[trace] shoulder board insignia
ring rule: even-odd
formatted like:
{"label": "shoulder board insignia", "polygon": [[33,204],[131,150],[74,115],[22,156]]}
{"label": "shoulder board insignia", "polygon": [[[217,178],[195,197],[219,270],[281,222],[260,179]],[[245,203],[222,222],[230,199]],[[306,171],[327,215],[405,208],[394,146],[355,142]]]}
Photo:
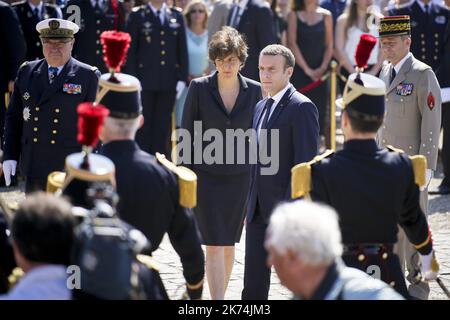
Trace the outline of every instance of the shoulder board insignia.
{"label": "shoulder board insignia", "polygon": [[405,153],[404,152],[402,149],[396,148],[391,145],[387,145],[386,148],[391,152]]}
{"label": "shoulder board insignia", "polygon": [[182,11],[182,9],[178,7],[174,6],[170,8],[172,9],[171,10],[181,13]]}
{"label": "shoulder board insignia", "polygon": [[47,179],[46,192],[48,193],[55,194],[59,194],[63,188],[66,177],[66,173],[65,172],[57,171],[53,171],[48,175]]}
{"label": "shoulder board insignia", "polygon": [[91,66],[91,70],[95,72],[96,71],[99,69],[95,66]]}
{"label": "shoulder board insignia", "polygon": [[426,176],[427,160],[425,156],[421,155],[416,155],[412,156],[409,156],[410,161],[411,160],[413,168],[414,173],[415,183],[420,187],[425,186],[426,184]]}
{"label": "shoulder board insignia", "polygon": [[316,163],[334,154],[334,150],[329,149],[322,154],[315,157],[310,161],[308,162],[298,164],[291,169],[291,196],[293,199],[308,195],[311,190],[311,166]]}
{"label": "shoulder board insignia", "polygon": [[148,267],[150,269],[152,269],[159,272],[159,268],[160,269],[154,258],[150,256],[141,254],[138,254],[136,257],[137,260],[141,263]]}
{"label": "shoulder board insignia", "polygon": [[179,202],[182,207],[189,208],[193,208],[196,206],[197,196],[197,177],[195,173],[191,170],[185,167],[181,166],[177,166],[166,158],[163,154],[156,153],[156,157],[159,162],[165,167],[172,172],[178,176],[179,196]]}
{"label": "shoulder board insignia", "polygon": [[132,11],[135,12],[139,11],[139,10],[144,8],[144,6],[136,6],[132,8]]}

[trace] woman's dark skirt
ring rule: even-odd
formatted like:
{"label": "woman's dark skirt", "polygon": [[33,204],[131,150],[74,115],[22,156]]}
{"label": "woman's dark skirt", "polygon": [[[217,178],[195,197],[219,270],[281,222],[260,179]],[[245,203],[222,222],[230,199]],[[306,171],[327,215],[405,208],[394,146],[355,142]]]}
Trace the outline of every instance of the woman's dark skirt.
{"label": "woman's dark skirt", "polygon": [[249,172],[233,175],[213,174],[208,172],[197,170],[197,205],[194,211],[202,237],[202,244],[212,246],[233,246],[240,241],[245,215],[245,209],[249,185]]}

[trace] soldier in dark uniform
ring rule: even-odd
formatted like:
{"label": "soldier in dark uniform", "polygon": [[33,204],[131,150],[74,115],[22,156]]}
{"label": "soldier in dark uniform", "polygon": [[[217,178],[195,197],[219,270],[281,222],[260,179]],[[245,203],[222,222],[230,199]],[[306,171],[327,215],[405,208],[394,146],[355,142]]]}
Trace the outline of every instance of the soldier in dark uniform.
{"label": "soldier in dark uniform", "polygon": [[[116,168],[115,175],[119,202],[117,207],[121,218],[125,221],[141,230],[149,239],[152,245],[151,251],[157,250],[166,231],[174,248],[180,257],[187,285],[187,291],[191,299],[201,298],[204,274],[204,256],[201,247],[199,234],[192,211],[188,208],[194,205],[185,201],[196,194],[186,194],[178,190],[189,181],[183,180],[180,176],[178,184],[174,174],[163,165],[168,160],[157,159],[153,156],[141,150],[134,140],[135,133],[142,123],[142,107],[139,93],[140,89],[140,82],[134,77],[123,74],[116,74],[124,89],[116,89],[118,84],[112,84],[107,81],[109,74],[101,76],[100,82],[101,92],[106,88],[112,89],[99,102],[111,110],[106,120],[100,137],[103,143],[100,153],[112,160]],[[174,168],[175,173],[181,170],[195,179],[195,174],[186,168]]]}
{"label": "soldier in dark uniform", "polygon": [[17,71],[20,65],[25,60],[25,52],[26,48],[22,30],[20,23],[14,10],[9,5],[2,1],[0,1],[0,43],[2,44],[2,48],[0,51],[0,141],[0,149],[3,139],[4,120],[6,107],[5,94],[8,94],[12,92]]}
{"label": "soldier in dark uniform", "polygon": [[126,68],[127,72],[137,77],[142,84],[142,94],[143,114],[145,121],[144,125],[138,132],[136,140],[143,150],[152,154],[159,152],[169,156],[169,147],[171,128],[171,116],[177,93],[181,93],[187,84],[188,70],[188,59],[184,20],[181,12],[174,8],[170,8],[166,5],[165,0],[152,0],[146,4],[136,8],[130,15],[127,25],[127,31],[131,34],[132,40],[128,54]]}
{"label": "soldier in dark uniform", "polygon": [[[79,6],[81,15],[80,19],[80,29],[75,38],[75,43],[73,51],[73,57],[78,60],[93,66],[97,66],[102,73],[107,72],[105,64],[103,60],[102,46],[100,40],[100,35],[103,31],[110,30],[124,30],[124,12],[122,3],[117,0],[70,0],[64,10],[64,15],[68,20],[74,12],[71,11],[71,6]],[[71,21],[76,23],[76,21]]]}
{"label": "soldier in dark uniform", "polygon": [[397,6],[389,11],[389,15],[410,15],[411,35],[412,42],[410,50],[415,57],[431,67],[435,73],[442,59],[450,59],[443,56],[445,28],[450,19],[450,11],[448,8],[429,0],[416,0],[406,4]]}
{"label": "soldier in dark uniform", "polygon": [[[305,164],[301,164],[293,169],[293,197],[304,195],[306,189],[314,201],[321,201],[334,207],[339,215],[344,247],[343,259],[348,266],[357,268],[380,277],[404,296],[409,297],[398,256],[393,253],[393,247],[397,240],[398,224],[403,228],[410,241],[420,253],[422,264],[422,274],[426,277],[431,274],[431,261],[435,260],[433,251],[431,234],[424,214],[419,205],[419,188],[416,183],[425,184],[426,159],[422,156],[417,156],[418,160],[410,160],[407,155],[392,148],[380,149],[375,140],[376,134],[383,121],[385,110],[384,100],[385,94],[385,83],[378,78],[365,74],[352,74],[349,78],[341,104],[344,109],[342,117],[342,128],[345,138],[344,149],[335,153],[330,151]],[[298,194],[295,186],[301,179],[297,180],[296,173],[311,182],[311,191],[307,182]]]}
{"label": "soldier in dark uniform", "polygon": [[13,3],[12,6],[16,12],[20,21],[25,38],[27,47],[26,56],[26,61],[31,61],[43,58],[42,44],[39,38],[39,34],[36,30],[37,23],[45,19],[54,18],[62,18],[61,10],[53,4],[45,3],[41,0],[29,0]]}
{"label": "soldier in dark uniform", "polygon": [[97,90],[99,73],[97,69],[71,58],[71,50],[74,42],[73,36],[78,30],[78,26],[66,20],[56,19],[49,19],[40,22],[36,27],[40,34],[46,59],[24,63],[18,72],[10,105],[6,113],[5,126],[4,160],[3,165],[6,185],[9,185],[11,175],[15,175],[16,171],[17,161],[21,160],[21,173],[26,177],[26,192],[31,192],[35,190],[45,190],[47,177],[50,172],[63,169],[65,157],[69,154],[80,150],[77,140],[77,117],[76,108],[79,103],[86,101],[94,101]]}

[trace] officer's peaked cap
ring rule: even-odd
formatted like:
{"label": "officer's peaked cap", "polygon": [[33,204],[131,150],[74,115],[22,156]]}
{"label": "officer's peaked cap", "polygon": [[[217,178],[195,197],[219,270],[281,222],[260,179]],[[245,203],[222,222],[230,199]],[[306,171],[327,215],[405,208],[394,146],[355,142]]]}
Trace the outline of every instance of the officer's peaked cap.
{"label": "officer's peaked cap", "polygon": [[51,18],[53,19],[48,19],[40,21],[36,26],[36,30],[37,30],[41,38],[73,38],[75,34],[79,31],[78,25],[70,21],[62,19],[55,19]]}

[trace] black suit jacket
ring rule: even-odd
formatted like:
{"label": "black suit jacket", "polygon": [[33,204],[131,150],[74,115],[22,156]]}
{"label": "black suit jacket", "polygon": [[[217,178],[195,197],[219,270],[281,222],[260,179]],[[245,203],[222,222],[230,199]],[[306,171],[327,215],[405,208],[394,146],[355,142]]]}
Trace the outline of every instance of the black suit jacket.
{"label": "black suit jacket", "polygon": [[[189,166],[194,170],[200,170],[217,174],[236,174],[248,172],[249,168],[248,162],[249,148],[249,140],[245,138],[245,144],[244,148],[238,146],[238,140],[232,141],[228,140],[230,143],[227,150],[226,131],[228,129],[236,130],[241,129],[245,131],[252,128],[252,121],[255,107],[257,103],[261,98],[261,88],[259,83],[238,74],[240,85],[240,90],[233,110],[229,114],[224,105],[219,92],[217,76],[217,71],[212,75],[192,80],[189,87],[184,109],[181,127],[188,130],[192,139],[197,135],[197,139],[202,139],[201,134],[210,129],[215,129],[219,130],[224,142],[224,148],[222,151],[222,156],[223,164],[207,164],[203,160],[201,164],[193,164],[194,151],[198,150],[203,154],[203,150],[211,142],[202,142],[197,149],[193,139],[191,143],[194,143],[190,157],[185,157],[191,161],[185,164]],[[238,164],[237,160],[238,156],[238,148],[245,150],[246,159],[244,164]],[[231,154],[230,147],[233,147],[235,151],[232,164],[226,164],[226,156]],[[202,132],[194,129],[194,121],[201,121],[201,126]]]}
{"label": "black suit jacket", "polygon": [[[297,164],[311,160],[318,152],[319,129],[317,108],[308,98],[296,91],[291,83],[289,88],[274,110],[268,122],[267,129],[268,136],[267,144],[260,137],[259,152],[265,153],[273,148],[272,158],[278,157],[278,171],[274,174],[262,174],[261,168],[270,168],[270,164],[262,165],[259,160],[257,164],[252,165],[251,182],[247,208],[247,220],[252,221],[258,201],[259,213],[267,224],[274,207],[280,202],[290,199],[291,168]],[[267,98],[257,104],[253,122],[253,128],[257,128],[262,116]],[[273,129],[279,129],[279,140],[275,142],[279,149],[272,146],[271,139]]]}
{"label": "black suit jacket", "polygon": [[151,242],[152,251],[156,250],[159,246],[165,233],[168,233],[171,243],[181,259],[184,271],[184,275],[187,282],[192,284],[197,283],[204,277],[204,258],[200,243],[200,237],[192,211],[181,207],[178,202],[179,197],[178,184],[174,175],[157,162],[155,157],[141,150],[135,141],[127,140],[123,141],[113,141],[105,144],[101,149],[101,153],[111,159],[115,165],[117,190],[119,196],[118,211],[121,218],[142,231]]}
{"label": "black suit jacket", "polygon": [[98,67],[102,73],[108,72],[103,57],[102,46],[100,40],[100,36],[103,31],[112,30],[123,30],[125,26],[123,7],[122,2],[116,1],[117,7],[113,7],[111,0],[105,1],[104,5],[101,9],[97,10],[93,8],[90,0],[70,0],[65,9],[64,15],[67,20],[73,13],[66,11],[73,5],[80,7],[81,18],[80,23],[81,23],[79,32],[75,36],[75,41],[73,51],[73,57],[82,62]]}
{"label": "black suit jacket", "polygon": [[[8,82],[15,79],[17,71],[21,63],[24,61],[26,48],[25,42],[21,26],[17,16],[14,10],[9,5],[4,2],[0,1],[0,43],[2,44],[2,48],[0,51],[0,93],[6,92]],[[0,98],[3,99],[3,93]]]}
{"label": "black suit jacket", "polygon": [[[259,72],[258,68],[259,54],[262,49],[268,45],[277,43],[277,39],[275,33],[273,13],[268,4],[263,1],[257,0],[249,0],[246,8],[243,13],[238,25],[236,29],[245,36],[246,42],[248,46],[248,58],[245,65],[241,71],[244,76],[254,80],[259,81]],[[230,10],[228,17],[228,24],[229,26],[233,10]]]}
{"label": "black suit jacket", "polygon": [[66,156],[71,153],[79,151],[81,147],[77,141],[77,107],[80,103],[95,100],[100,73],[97,69],[71,58],[66,64],[51,85],[48,79],[48,65],[45,59],[26,63],[22,65],[18,72],[10,105],[7,111],[5,121],[5,133],[4,160],[21,160],[21,166],[22,172],[25,176],[35,178],[46,178],[50,172],[63,170]]}

